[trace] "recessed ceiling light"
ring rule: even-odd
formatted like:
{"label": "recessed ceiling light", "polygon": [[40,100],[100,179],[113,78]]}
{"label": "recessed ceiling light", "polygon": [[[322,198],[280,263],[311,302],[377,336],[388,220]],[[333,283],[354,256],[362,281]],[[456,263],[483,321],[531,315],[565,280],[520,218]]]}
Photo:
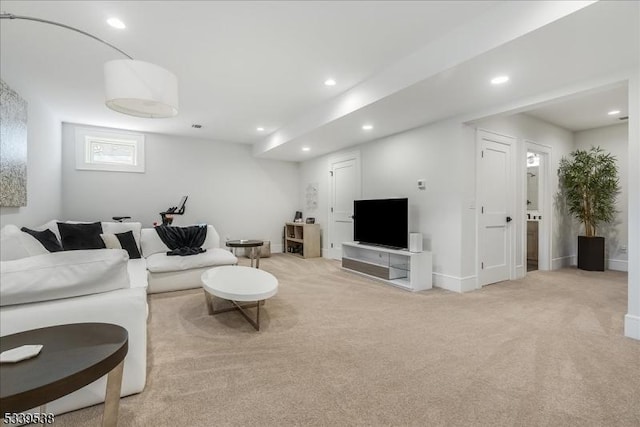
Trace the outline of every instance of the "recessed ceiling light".
{"label": "recessed ceiling light", "polygon": [[613,111],[609,111],[608,114],[609,115],[615,115],[620,114],[621,111],[619,110],[611,110]]}
{"label": "recessed ceiling light", "polygon": [[118,29],[122,29],[126,28],[126,25],[119,19],[114,17],[107,19],[107,23],[111,26]]}
{"label": "recessed ceiling light", "polygon": [[310,152],[310,147],[302,147],[302,151],[308,152],[309,150]]}
{"label": "recessed ceiling light", "polygon": [[505,83],[509,81],[509,76],[503,75],[502,76],[498,76],[492,79],[491,82],[492,84],[497,85]]}
{"label": "recessed ceiling light", "polygon": [[325,80],[324,84],[327,86],[334,86],[336,85],[336,81],[333,79],[329,79]]}
{"label": "recessed ceiling light", "polygon": [[362,129],[365,130],[372,130],[373,128],[373,126],[369,124],[366,124],[362,126]]}
{"label": "recessed ceiling light", "polygon": [[257,127],[256,130],[260,132],[264,131],[265,130],[264,127]]}

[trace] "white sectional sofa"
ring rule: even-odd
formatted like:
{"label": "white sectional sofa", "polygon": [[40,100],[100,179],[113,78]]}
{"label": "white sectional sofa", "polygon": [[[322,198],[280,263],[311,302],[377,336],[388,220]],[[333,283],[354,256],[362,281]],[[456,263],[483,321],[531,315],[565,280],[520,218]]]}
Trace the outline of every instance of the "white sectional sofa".
{"label": "white sectional sofa", "polygon": [[[90,322],[111,323],[124,327],[129,333],[129,349],[125,359],[121,392],[122,396],[141,392],[146,384],[147,356],[147,274],[144,260],[130,260],[126,251],[102,249],[73,251],[37,254],[37,240],[8,225],[1,232],[0,256],[4,259],[0,264],[0,337],[27,330],[63,324]],[[58,414],[104,402],[106,387],[105,377],[69,395],[47,404],[47,411]],[[9,260],[5,258],[20,252],[21,246],[30,256]]]}
{"label": "white sectional sofa", "polygon": [[[102,222],[103,233],[119,233],[132,231],[142,258],[132,260],[124,249],[94,249],[54,252],[50,253],[34,238],[13,225],[3,226],[0,236],[0,336],[38,328],[63,324],[89,322],[113,323],[126,328],[129,334],[129,350],[125,360],[121,396],[142,392],[146,378],[148,292],[159,292],[200,287],[200,272],[217,265],[237,264],[237,259],[230,252],[219,248],[219,235],[212,226],[208,226],[207,237],[202,247],[208,250],[202,254],[183,257],[166,255],[167,248],[153,229],[142,229],[140,223],[124,223]],[[104,378],[47,405],[47,411],[61,413],[104,402],[106,382]],[[60,239],[56,221],[51,221],[37,229],[49,229]]]}

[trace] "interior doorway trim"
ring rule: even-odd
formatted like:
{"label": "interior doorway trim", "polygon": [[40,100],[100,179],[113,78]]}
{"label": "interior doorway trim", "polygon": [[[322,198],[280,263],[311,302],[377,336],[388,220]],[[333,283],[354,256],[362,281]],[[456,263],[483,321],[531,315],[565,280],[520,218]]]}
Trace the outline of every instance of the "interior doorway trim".
{"label": "interior doorway trim", "polygon": [[[491,282],[487,282],[483,276],[483,254],[481,246],[481,218],[483,201],[481,195],[482,193],[480,176],[482,152],[482,144],[484,139],[493,141],[508,146],[510,151],[508,169],[511,184],[507,185],[507,208],[509,213],[517,218],[516,192],[517,188],[515,181],[517,171],[516,162],[519,156],[517,154],[517,137],[487,129],[478,127],[476,130],[475,142],[476,148],[476,169],[475,173],[476,181],[476,280],[476,289],[480,289]],[[508,247],[508,259],[506,260],[508,267],[508,275],[502,280],[508,280],[516,278],[516,233],[513,226],[518,221],[514,221],[511,225],[507,225],[507,232],[506,243]]]}
{"label": "interior doorway trim", "polygon": [[[552,202],[553,195],[551,185],[551,173],[552,147],[535,141],[524,139],[525,150],[524,151],[524,159],[521,161],[526,173],[526,152],[532,152],[541,156],[541,166],[538,173],[541,179],[539,185],[542,191],[538,191],[542,198],[541,209],[539,209],[542,215],[542,219],[539,225],[539,239],[538,270],[547,271],[552,269],[552,247],[551,230],[553,229]],[[521,205],[525,211],[523,217],[525,221],[523,225],[522,252],[524,265],[526,266],[526,225],[527,197],[526,180],[525,178],[522,194]]]}
{"label": "interior doorway trim", "polygon": [[336,154],[329,157],[327,166],[328,170],[328,182],[329,194],[327,210],[328,210],[328,217],[327,232],[325,241],[327,247],[323,249],[323,257],[330,259],[341,259],[342,255],[342,251],[341,247],[331,243],[335,241],[334,218],[333,211],[334,189],[332,172],[336,164],[354,159],[356,169],[357,183],[357,198],[361,197],[362,193],[362,177],[361,158],[359,150],[345,152]]}

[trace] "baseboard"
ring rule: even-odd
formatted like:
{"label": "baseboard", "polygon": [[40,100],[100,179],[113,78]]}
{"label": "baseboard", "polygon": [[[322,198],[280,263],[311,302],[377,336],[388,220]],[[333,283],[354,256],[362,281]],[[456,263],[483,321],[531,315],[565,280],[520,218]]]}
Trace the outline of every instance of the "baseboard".
{"label": "baseboard", "polygon": [[608,262],[607,268],[610,270],[620,271],[627,272],[628,270],[628,261],[626,260],[619,260],[609,259]]}
{"label": "baseboard", "polygon": [[640,316],[631,315],[630,313],[625,316],[625,325],[624,329],[625,333],[625,336],[633,339],[640,340]]}
{"label": "baseboard", "polygon": [[476,290],[476,276],[459,277],[447,275],[440,273],[432,273],[433,279],[433,286],[459,293],[467,292],[471,291]]}
{"label": "baseboard", "polygon": [[322,252],[324,258],[340,260],[342,257],[342,249],[340,248],[322,248],[321,252]]}
{"label": "baseboard", "polygon": [[574,255],[570,255],[572,256],[567,256],[563,257],[553,258],[552,261],[551,269],[554,270],[560,269],[566,267],[572,266],[577,264],[576,256]]}
{"label": "baseboard", "polygon": [[[574,255],[562,257],[552,259],[552,270],[554,270],[566,267],[573,266],[577,265],[577,257],[578,256]],[[622,260],[608,259],[607,269],[610,270],[621,271],[628,272],[628,260]]]}
{"label": "baseboard", "polygon": [[461,278],[460,279],[460,283],[462,292],[469,292],[477,289],[477,276],[473,275],[475,276],[468,276]]}

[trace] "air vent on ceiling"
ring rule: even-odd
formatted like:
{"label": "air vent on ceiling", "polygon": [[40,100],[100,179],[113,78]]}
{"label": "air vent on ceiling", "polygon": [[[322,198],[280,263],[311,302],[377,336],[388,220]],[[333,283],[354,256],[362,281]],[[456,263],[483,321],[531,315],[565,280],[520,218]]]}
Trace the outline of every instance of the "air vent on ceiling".
{"label": "air vent on ceiling", "polygon": [[192,128],[198,129],[202,128],[202,125],[198,124],[192,124]]}
{"label": "air vent on ceiling", "polygon": [[619,117],[619,120],[628,120],[628,116],[623,116],[625,117]]}

